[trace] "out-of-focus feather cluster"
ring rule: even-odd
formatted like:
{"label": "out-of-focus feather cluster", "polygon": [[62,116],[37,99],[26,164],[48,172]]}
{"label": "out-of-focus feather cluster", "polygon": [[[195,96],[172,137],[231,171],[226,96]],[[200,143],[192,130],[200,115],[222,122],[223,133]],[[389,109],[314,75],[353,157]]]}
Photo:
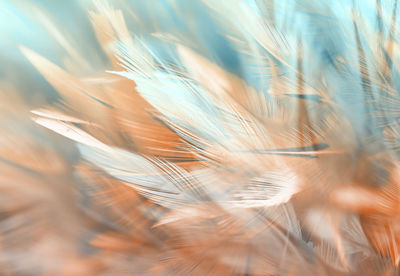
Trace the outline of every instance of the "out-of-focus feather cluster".
{"label": "out-of-focus feather cluster", "polygon": [[0,275],[397,275],[400,261],[400,67],[397,0],[322,1],[316,0],[254,0],[64,1],[10,1],[0,2],[0,33],[5,39],[0,43],[2,67],[0,74]]}

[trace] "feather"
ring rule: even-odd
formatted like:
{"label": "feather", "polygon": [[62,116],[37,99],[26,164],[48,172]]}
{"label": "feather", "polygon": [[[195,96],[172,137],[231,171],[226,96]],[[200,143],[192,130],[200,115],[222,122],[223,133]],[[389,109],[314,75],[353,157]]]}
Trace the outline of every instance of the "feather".
{"label": "feather", "polygon": [[399,73],[397,0],[320,2],[313,0],[137,1],[116,1],[95,0],[58,3],[0,3],[4,23],[0,23],[0,36],[4,33],[0,88],[0,275],[344,275],[396,275],[400,263],[399,216]]}

